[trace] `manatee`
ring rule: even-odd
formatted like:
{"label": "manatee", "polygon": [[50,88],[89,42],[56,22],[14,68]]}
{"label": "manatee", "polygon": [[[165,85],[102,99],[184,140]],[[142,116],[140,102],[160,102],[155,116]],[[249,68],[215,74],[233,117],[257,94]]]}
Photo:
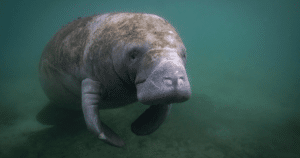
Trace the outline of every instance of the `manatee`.
{"label": "manatee", "polygon": [[121,147],[125,145],[124,141],[113,131],[99,119],[99,109],[103,109],[118,108],[135,102],[139,102],[145,105],[150,105],[148,109],[137,118],[131,125],[131,131],[137,135],[147,135],[152,133],[157,130],[169,114],[173,103],[179,103],[187,101],[191,96],[191,90],[186,71],[186,49],[181,39],[173,26],[164,19],[156,15],[143,13],[109,13],[105,14],[79,18],[61,28],[51,39],[45,47],[42,53],[39,64],[39,77],[42,88],[49,100],[49,104],[37,114],[36,118],[40,123],[48,125],[56,125],[74,120],[83,116],[88,130],[92,132],[99,139],[109,144],[117,147]]}

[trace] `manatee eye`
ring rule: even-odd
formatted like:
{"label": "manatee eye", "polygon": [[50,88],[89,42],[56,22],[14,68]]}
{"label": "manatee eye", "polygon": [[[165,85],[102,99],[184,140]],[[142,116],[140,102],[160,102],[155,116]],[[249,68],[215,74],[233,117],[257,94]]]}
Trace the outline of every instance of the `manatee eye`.
{"label": "manatee eye", "polygon": [[137,50],[134,50],[129,53],[130,60],[135,60],[137,56],[138,52]]}
{"label": "manatee eye", "polygon": [[133,61],[136,57],[135,54],[131,54],[130,57]]}

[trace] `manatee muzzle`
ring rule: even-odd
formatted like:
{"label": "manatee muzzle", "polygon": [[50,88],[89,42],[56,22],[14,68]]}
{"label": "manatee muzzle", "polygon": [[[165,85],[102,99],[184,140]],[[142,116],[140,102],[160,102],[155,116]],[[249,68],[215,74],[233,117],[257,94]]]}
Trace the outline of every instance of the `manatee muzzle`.
{"label": "manatee muzzle", "polygon": [[182,63],[175,60],[164,60],[159,63],[148,77],[145,82],[136,85],[137,89],[137,97],[139,101],[143,104],[148,105],[167,104],[184,102],[190,98],[191,94],[190,84],[189,83],[185,68]]}

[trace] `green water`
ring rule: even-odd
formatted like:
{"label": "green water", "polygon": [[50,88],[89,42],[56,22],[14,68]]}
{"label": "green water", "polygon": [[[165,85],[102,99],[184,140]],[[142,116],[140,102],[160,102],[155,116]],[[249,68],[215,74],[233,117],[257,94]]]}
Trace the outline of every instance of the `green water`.
{"label": "green water", "polygon": [[[195,158],[293,158],[300,157],[300,109],[300,0],[257,0],[247,1],[236,0],[224,1],[220,0],[184,1],[165,0],[155,1],[97,1],[93,0],[79,1],[62,0],[42,1],[9,1],[5,0],[0,2],[0,89],[0,157],[22,157],[27,158],[70,157],[75,158],[80,157],[149,158]],[[147,107],[138,103],[119,109],[101,111],[101,119],[123,138],[128,148],[116,148],[106,144],[94,137],[87,131],[84,122],[80,121],[75,125],[69,125],[63,128],[41,125],[35,120],[35,116],[46,104],[48,100],[42,90],[38,79],[37,68],[40,56],[48,40],[64,25],[80,16],[86,16],[108,12],[140,12],[156,14],[164,18],[174,26],[181,37],[187,49],[187,71],[192,90],[192,98],[186,102],[179,104],[174,104],[171,114],[161,127],[151,135],[145,136],[136,136],[130,130],[130,125]]]}

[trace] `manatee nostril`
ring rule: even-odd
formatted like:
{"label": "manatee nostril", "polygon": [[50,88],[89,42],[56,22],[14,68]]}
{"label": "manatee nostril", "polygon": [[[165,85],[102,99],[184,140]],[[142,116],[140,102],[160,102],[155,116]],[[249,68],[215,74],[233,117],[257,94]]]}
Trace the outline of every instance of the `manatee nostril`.
{"label": "manatee nostril", "polygon": [[184,77],[180,77],[178,80],[178,85],[183,85],[184,83]]}
{"label": "manatee nostril", "polygon": [[171,78],[169,77],[164,77],[163,80],[164,84],[170,86],[172,86],[173,83]]}
{"label": "manatee nostril", "polygon": [[184,77],[178,77],[180,78],[175,77],[177,78],[165,77],[163,79],[164,84],[170,86],[174,85],[175,86],[184,84]]}
{"label": "manatee nostril", "polygon": [[168,86],[172,86],[172,85],[176,86],[179,85],[183,85],[184,83],[184,77],[182,76],[178,78],[177,77],[175,78],[167,77],[163,77],[163,83]]}

